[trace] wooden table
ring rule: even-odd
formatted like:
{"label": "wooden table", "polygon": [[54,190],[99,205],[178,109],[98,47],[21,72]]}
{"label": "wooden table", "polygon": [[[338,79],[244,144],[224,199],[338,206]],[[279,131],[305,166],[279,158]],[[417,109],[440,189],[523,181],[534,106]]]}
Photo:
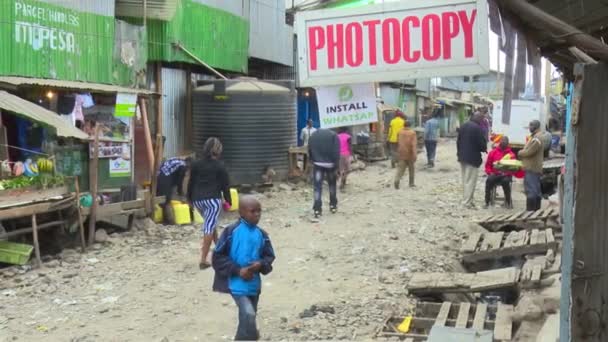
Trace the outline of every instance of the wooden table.
{"label": "wooden table", "polygon": [[[309,159],[308,150],[307,146],[301,146],[299,147],[293,147],[289,148],[288,152],[289,158],[289,177],[300,177],[308,174],[309,170]],[[303,171],[298,166],[298,157],[303,155]]]}
{"label": "wooden table", "polygon": [[60,220],[48,222],[38,225],[37,219],[37,215],[50,212],[63,210],[75,205],[75,195],[68,194],[61,196],[61,199],[53,200],[45,200],[23,205],[18,205],[11,207],[5,204],[0,210],[0,221],[31,216],[31,227],[22,228],[0,235],[0,239],[31,233],[32,233],[33,239],[36,262],[36,266],[41,266],[41,261],[40,248],[38,236],[38,232],[43,229],[65,225],[66,221],[61,218],[60,214]]}

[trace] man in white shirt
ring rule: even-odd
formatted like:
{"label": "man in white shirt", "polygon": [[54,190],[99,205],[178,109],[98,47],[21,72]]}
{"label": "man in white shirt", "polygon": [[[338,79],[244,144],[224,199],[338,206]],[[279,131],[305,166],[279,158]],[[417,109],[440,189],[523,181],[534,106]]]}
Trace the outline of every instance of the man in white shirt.
{"label": "man in white shirt", "polygon": [[302,142],[302,146],[308,146],[309,141],[310,137],[313,133],[317,131],[317,129],[313,127],[313,121],[314,120],[310,119],[307,122],[307,126],[303,128],[300,135],[300,139]]}

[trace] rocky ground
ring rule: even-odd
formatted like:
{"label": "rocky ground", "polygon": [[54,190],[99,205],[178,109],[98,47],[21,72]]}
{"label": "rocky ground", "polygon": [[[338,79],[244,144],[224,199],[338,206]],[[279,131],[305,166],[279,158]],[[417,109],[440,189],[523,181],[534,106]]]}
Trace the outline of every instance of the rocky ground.
{"label": "rocky ground", "polygon": [[[458,259],[458,250],[462,241],[476,226],[471,222],[489,214],[488,210],[467,210],[460,206],[460,170],[455,158],[454,140],[440,143],[436,169],[429,170],[424,167],[425,157],[421,155],[417,164],[416,189],[403,188],[397,191],[392,188],[393,170],[385,163],[376,163],[351,175],[346,192],[340,194],[339,214],[326,214],[318,223],[310,220],[312,193],[310,186],[284,184],[258,196],[265,207],[261,224],[271,235],[277,256],[272,274],[264,278],[258,322],[265,340],[370,340],[384,318],[392,312],[404,312],[412,307],[413,299],[407,297],[405,286],[412,272],[452,270]],[[192,226],[168,227],[141,220],[133,231],[109,236],[106,242],[94,245],[85,255],[69,248],[46,262],[42,268],[13,267],[0,270],[0,341],[216,341],[231,340],[235,330],[236,308],[230,297],[211,292],[213,271],[198,271],[198,229]],[[524,207],[520,183],[515,185],[515,207]],[[476,197],[481,201],[483,177],[480,179]],[[223,218],[224,224],[237,218],[232,214]],[[494,208],[493,213],[504,209]]]}

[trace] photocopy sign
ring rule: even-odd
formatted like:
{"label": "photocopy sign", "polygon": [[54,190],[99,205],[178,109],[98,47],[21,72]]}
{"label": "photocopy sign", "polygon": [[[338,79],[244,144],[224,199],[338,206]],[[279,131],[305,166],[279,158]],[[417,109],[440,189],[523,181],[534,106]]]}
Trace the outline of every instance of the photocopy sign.
{"label": "photocopy sign", "polygon": [[316,93],[319,110],[320,124],[322,128],[330,128],[365,124],[377,121],[376,99],[373,84],[362,84],[335,86],[326,86],[317,88]]}
{"label": "photocopy sign", "polygon": [[487,21],[487,4],[485,0],[413,0],[364,6],[356,8],[298,12],[296,19],[296,30],[298,37],[299,81],[301,86],[311,86],[399,80],[417,78],[481,74],[489,71],[489,43]]}

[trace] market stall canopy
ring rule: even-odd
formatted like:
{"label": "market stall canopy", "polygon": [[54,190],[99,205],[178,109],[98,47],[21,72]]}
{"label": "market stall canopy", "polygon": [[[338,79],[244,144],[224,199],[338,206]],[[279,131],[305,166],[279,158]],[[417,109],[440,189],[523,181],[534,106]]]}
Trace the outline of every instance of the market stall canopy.
{"label": "market stall canopy", "polygon": [[55,128],[58,136],[65,137],[73,137],[79,139],[86,140],[90,139],[88,135],[79,129],[73,126],[67,121],[63,119],[57,114],[40,106],[4,91],[0,91],[0,108],[26,117],[36,122]]}
{"label": "market stall canopy", "polygon": [[0,76],[0,84],[6,84],[14,86],[30,85],[39,86],[44,86],[77,90],[82,90],[94,92],[115,93],[125,93],[145,95],[155,95],[158,93],[145,89],[132,88],[113,85],[96,83],[50,79],[22,77],[8,76]]}

